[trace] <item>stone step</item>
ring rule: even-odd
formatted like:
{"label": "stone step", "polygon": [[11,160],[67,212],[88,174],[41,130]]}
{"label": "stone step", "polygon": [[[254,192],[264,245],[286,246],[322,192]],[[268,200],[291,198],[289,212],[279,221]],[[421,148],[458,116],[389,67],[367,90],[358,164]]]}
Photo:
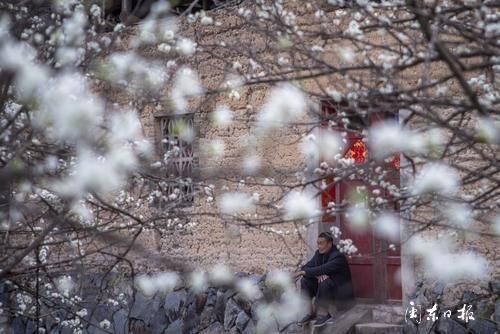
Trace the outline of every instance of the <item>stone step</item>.
{"label": "stone step", "polygon": [[403,327],[402,325],[386,323],[380,323],[371,322],[367,323],[359,323],[355,325],[354,330],[354,334],[403,334]]}
{"label": "stone step", "polygon": [[338,315],[336,319],[331,323],[327,323],[324,327],[317,329],[311,328],[310,334],[328,334],[332,333],[339,334],[352,334],[355,325],[359,323],[367,322],[372,320],[372,313],[371,309],[359,306],[355,306],[347,311]]}

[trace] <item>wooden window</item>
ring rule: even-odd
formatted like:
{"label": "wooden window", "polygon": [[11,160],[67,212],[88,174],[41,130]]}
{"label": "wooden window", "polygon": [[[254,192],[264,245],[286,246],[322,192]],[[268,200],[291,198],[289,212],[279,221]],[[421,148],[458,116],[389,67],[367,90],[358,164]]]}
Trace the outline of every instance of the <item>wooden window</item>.
{"label": "wooden window", "polygon": [[165,116],[157,118],[160,136],[159,145],[159,153],[166,165],[165,176],[168,182],[162,182],[161,186],[161,190],[164,196],[168,197],[170,202],[175,201],[183,205],[191,205],[193,201],[193,171],[195,160],[193,145],[192,134],[194,130],[194,114],[184,114],[186,115]]}

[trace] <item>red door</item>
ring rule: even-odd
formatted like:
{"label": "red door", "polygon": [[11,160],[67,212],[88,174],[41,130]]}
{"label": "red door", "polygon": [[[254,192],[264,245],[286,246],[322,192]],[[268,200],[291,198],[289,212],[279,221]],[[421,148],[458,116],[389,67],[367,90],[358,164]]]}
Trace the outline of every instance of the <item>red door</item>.
{"label": "red door", "polygon": [[[397,302],[402,300],[402,293],[400,275],[401,259],[399,242],[389,241],[377,237],[372,229],[361,231],[352,228],[346,216],[346,211],[353,199],[362,196],[371,196],[375,188],[366,184],[361,178],[351,178],[333,183],[331,178],[327,188],[322,193],[322,204],[325,209],[335,203],[335,211],[324,214],[322,227],[325,231],[333,226],[340,228],[341,234],[340,239],[351,239],[359,251],[348,257],[353,280],[354,292],[357,299],[363,302]],[[344,156],[353,158],[356,164],[364,164],[370,155],[359,132],[348,131],[346,148]],[[387,174],[385,180],[399,187],[399,156],[389,164],[383,167]],[[387,200],[387,207],[399,210],[391,201],[390,193],[381,189],[377,189],[381,195]],[[323,105],[324,111],[330,115],[337,111],[330,105]],[[380,115],[371,116],[370,122],[371,124],[381,119]]]}

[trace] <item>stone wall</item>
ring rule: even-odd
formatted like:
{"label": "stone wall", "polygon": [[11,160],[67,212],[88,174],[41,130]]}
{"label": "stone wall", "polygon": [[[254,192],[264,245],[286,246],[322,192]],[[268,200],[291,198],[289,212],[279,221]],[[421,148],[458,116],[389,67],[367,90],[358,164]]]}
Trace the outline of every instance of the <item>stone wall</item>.
{"label": "stone wall", "polygon": [[[0,301],[2,306],[10,305],[13,310],[23,310],[14,316],[0,313],[0,331],[7,334],[34,333],[38,327],[40,332],[52,334],[73,333],[99,334],[104,333],[166,334],[191,333],[213,334],[226,333],[255,334],[259,325],[256,310],[258,303],[263,300],[270,301],[277,297],[276,291],[265,284],[266,275],[236,274],[239,278],[246,277],[255,282],[263,294],[263,298],[252,302],[246,299],[239,293],[227,287],[213,286],[201,292],[196,292],[181,284],[169,293],[146,296],[132,288],[131,279],[117,273],[113,273],[106,276],[80,276],[75,287],[65,296],[49,285],[42,284],[40,290],[41,309],[39,324],[35,320],[34,299],[28,301],[20,296],[20,291],[14,290],[11,284],[4,282],[0,283]],[[486,302],[477,300],[477,296],[469,291],[456,304],[449,319],[441,317],[435,321],[429,320],[424,313],[419,323],[410,320],[404,321],[401,314],[397,314],[393,320],[387,319],[388,307],[374,306],[372,316],[374,321],[383,321],[404,325],[402,332],[412,334],[459,334],[463,333],[486,334],[494,334],[500,324],[500,281],[490,281],[489,286],[492,298]],[[435,286],[433,290],[421,290],[415,297],[416,305],[425,304],[427,298],[443,296],[443,286]],[[458,310],[463,303],[473,306],[474,320],[470,319],[466,322],[458,318]],[[292,323],[278,325],[275,332],[288,333],[302,333],[303,329]],[[373,333],[382,333],[375,328]],[[438,315],[445,309],[438,309]]]}

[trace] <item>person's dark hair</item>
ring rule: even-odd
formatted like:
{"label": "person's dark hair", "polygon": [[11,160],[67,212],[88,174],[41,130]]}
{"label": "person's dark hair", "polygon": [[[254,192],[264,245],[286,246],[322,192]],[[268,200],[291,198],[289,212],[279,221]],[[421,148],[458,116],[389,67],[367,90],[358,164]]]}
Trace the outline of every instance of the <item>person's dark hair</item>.
{"label": "person's dark hair", "polygon": [[331,232],[321,232],[318,236],[318,238],[323,238],[333,243],[333,237]]}

